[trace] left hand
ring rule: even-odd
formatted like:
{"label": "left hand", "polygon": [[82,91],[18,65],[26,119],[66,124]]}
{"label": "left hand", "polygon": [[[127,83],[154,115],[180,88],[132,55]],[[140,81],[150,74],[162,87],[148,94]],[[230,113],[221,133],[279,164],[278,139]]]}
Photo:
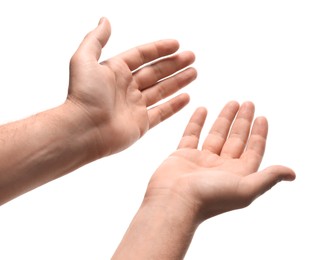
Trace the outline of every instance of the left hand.
{"label": "left hand", "polygon": [[183,69],[194,62],[195,57],[193,53],[188,51],[168,57],[164,57],[175,53],[180,46],[176,40],[163,40],[136,47],[107,60],[99,62],[102,49],[110,37],[110,25],[107,19],[102,18],[97,27],[87,35],[72,58],[70,64],[70,80],[68,96],[66,102],[77,108],[83,116],[80,123],[81,125],[87,122],[95,128],[94,134],[101,156],[109,155],[120,151],[126,148],[143,136],[145,132],[182,109],[189,102],[189,97],[186,93],[179,95],[164,103],[156,105],[161,100],[170,96],[188,84],[196,78],[196,70],[192,68]]}

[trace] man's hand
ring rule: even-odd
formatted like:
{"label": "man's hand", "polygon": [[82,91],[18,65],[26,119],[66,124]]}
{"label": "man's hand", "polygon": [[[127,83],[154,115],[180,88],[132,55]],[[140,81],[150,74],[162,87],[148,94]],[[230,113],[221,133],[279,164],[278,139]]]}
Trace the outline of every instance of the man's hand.
{"label": "man's hand", "polygon": [[148,130],[174,114],[184,107],[189,102],[189,97],[186,93],[179,95],[164,103],[154,106],[161,100],[170,96],[188,84],[196,78],[196,70],[192,68],[182,70],[194,62],[194,54],[188,51],[170,56],[178,50],[179,46],[178,42],[174,40],[163,40],[136,47],[105,61],[99,61],[101,53],[111,34],[110,25],[107,19],[103,18],[99,23],[98,27],[89,33],[85,38],[71,60],[70,67],[70,81],[68,98],[66,102],[72,104],[82,112],[82,123],[86,122],[96,129],[94,132],[100,146],[98,149],[102,157],[121,151],[135,142]]}
{"label": "man's hand", "polygon": [[161,194],[176,194],[183,204],[190,207],[192,211],[197,213],[197,223],[219,214],[247,206],[255,199],[263,194],[280,181],[285,180],[291,181],[295,179],[295,173],[289,168],[282,166],[272,166],[258,172],[259,167],[264,154],[268,129],[267,118],[259,117],[253,121],[254,113],[254,105],[250,102],[246,102],[240,107],[238,103],[233,101],[226,105],[215,122],[203,144],[201,150],[197,148],[201,131],[203,127],[207,113],[204,108],[197,109],[191,118],[180,142],[178,149],[165,160],[151,179],[147,192],[148,200]]}

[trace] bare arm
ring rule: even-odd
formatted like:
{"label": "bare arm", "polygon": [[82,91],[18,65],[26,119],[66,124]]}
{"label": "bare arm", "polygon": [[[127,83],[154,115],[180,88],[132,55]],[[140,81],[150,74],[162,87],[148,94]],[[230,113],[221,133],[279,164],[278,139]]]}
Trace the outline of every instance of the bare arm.
{"label": "bare arm", "polygon": [[192,52],[186,51],[175,55],[179,47],[178,42],[170,39],[153,42],[133,48],[107,60],[99,61],[102,50],[109,38],[111,33],[109,21],[103,17],[95,29],[88,34],[82,42],[70,61],[70,76],[68,96],[64,104],[22,120],[5,125],[0,126],[0,205],[28,191],[66,174],[89,162],[124,150],[140,138],[150,129],[182,109],[189,102],[188,94],[181,94],[157,106],[156,103],[168,97],[187,85],[197,77],[195,69],[186,67],[193,63],[195,58]]}
{"label": "bare arm", "polygon": [[253,122],[254,106],[250,101],[240,105],[236,102],[229,102],[220,113],[204,142],[200,151],[197,147],[200,135],[207,114],[204,108],[198,109],[191,118],[177,150],[164,161],[151,178],[142,204],[115,253],[112,259],[163,259],[170,260],[182,259],[185,255],[197,228],[202,222],[217,215],[233,210],[239,209],[247,206],[281,180],[291,181],[295,179],[295,174],[290,168],[275,165],[258,172],[264,153],[268,128],[267,120],[263,117],[258,117]]}
{"label": "bare arm", "polygon": [[57,178],[97,158],[97,141],[93,133],[94,129],[91,125],[79,124],[80,120],[80,116],[77,110],[73,109],[69,104],[65,103],[64,105],[38,114],[22,120],[5,125],[0,127],[1,145],[0,155],[1,160],[0,169],[0,203],[2,204],[16,197],[41,185]]}

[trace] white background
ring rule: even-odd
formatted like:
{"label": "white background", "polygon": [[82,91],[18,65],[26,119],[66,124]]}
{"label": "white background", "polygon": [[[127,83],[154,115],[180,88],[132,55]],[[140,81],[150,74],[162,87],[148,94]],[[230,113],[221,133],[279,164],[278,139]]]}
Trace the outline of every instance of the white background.
{"label": "white background", "polygon": [[0,207],[0,260],[7,260],[53,260],[109,259],[112,255],[140,204],[149,178],[162,161],[175,149],[191,113],[199,106],[206,106],[209,112],[203,138],[224,104],[231,100],[243,101],[250,100],[256,104],[256,115],[263,115],[268,118],[270,126],[267,150],[261,168],[274,164],[281,164],[294,168],[298,178],[292,183],[281,182],[247,208],[218,216],[205,222],[199,227],[185,259],[242,259],[246,260],[289,259],[317,259],[316,239],[317,229],[316,203],[317,199],[316,146],[316,117],[317,105],[315,92],[317,84],[317,1],[269,0],[265,1],[243,0],[204,1],[164,0],[156,1],[134,0],[45,1],[35,0],[13,0],[0,2],[0,124],[19,119],[61,104],[66,96],[68,84],[68,67],[70,58],[85,35],[96,26],[101,15],[108,17],[112,25],[112,35],[103,53],[103,60],[137,45],[165,38],[174,38],[180,41],[181,50],[192,50],[196,55],[195,67],[199,74],[197,80],[183,90],[191,95],[191,103],[175,116],[150,131],[133,146],[119,154],[91,163],[72,173],[26,194]]}

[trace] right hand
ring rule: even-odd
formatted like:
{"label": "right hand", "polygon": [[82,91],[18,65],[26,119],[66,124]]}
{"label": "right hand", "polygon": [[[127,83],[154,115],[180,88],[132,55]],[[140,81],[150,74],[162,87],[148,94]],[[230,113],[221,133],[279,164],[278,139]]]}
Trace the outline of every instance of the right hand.
{"label": "right hand", "polygon": [[[202,108],[196,110],[189,122],[177,150],[168,157],[155,172],[150,181],[145,197],[147,202],[165,204],[161,201],[171,202],[176,201],[178,205],[174,206],[181,212],[187,212],[191,215],[195,214],[197,224],[218,214],[248,206],[251,202],[271,188],[281,180],[291,181],[295,179],[295,173],[289,168],[277,165],[258,171],[261,162],[264,154],[268,129],[267,119],[263,117],[256,118],[253,123],[254,105],[250,102],[246,102],[240,107],[238,103],[233,101],[226,104],[210,131],[202,146],[201,151],[197,148],[201,131],[204,124],[207,113],[206,109]],[[179,210],[180,206],[187,210]]]}

